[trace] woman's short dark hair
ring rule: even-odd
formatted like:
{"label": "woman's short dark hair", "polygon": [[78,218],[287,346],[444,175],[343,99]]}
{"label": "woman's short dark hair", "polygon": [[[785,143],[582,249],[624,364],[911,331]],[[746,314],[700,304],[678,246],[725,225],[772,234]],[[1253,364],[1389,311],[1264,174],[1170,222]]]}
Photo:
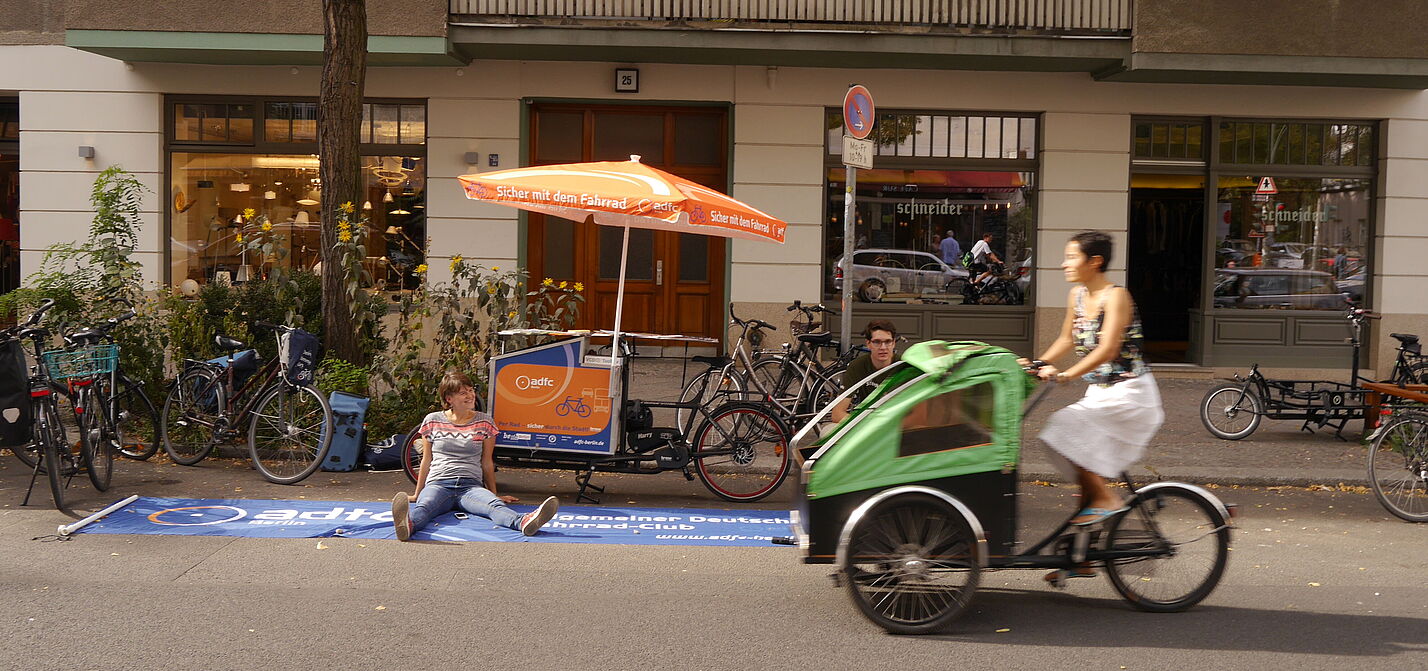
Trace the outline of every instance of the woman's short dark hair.
{"label": "woman's short dark hair", "polygon": [[891,321],[884,319],[876,319],[868,322],[861,335],[866,339],[871,339],[873,331],[880,330],[888,332],[896,339],[897,335],[897,330]]}
{"label": "woman's short dark hair", "polygon": [[450,396],[459,392],[464,388],[472,388],[474,391],[474,385],[469,376],[462,372],[453,369],[446,371],[438,386],[438,395],[444,405],[449,406],[447,399]]}
{"label": "woman's short dark hair", "polygon": [[1106,272],[1112,260],[1113,246],[1113,241],[1110,235],[1100,231],[1090,230],[1076,234],[1070,240],[1077,243],[1080,249],[1089,259],[1098,255],[1104,260],[1100,267],[1100,272]]}

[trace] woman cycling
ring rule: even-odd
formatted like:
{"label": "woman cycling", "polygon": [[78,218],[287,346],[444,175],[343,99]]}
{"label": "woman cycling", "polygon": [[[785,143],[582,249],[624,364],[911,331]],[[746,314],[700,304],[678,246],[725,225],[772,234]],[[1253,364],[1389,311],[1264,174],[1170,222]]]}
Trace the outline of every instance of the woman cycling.
{"label": "woman cycling", "polygon": [[[1062,267],[1067,279],[1075,284],[1068,297],[1068,311],[1059,337],[1039,358],[1044,361],[1055,361],[1074,349],[1080,359],[1063,371],[1048,363],[1037,370],[1039,378],[1061,382],[1080,376],[1091,384],[1081,400],[1052,414],[1039,437],[1051,447],[1058,465],[1073,474],[1081,489],[1081,511],[1070,521],[1077,526],[1099,523],[1127,509],[1121,498],[1107,487],[1105,479],[1117,477],[1139,459],[1165,418],[1159,392],[1141,353],[1142,334],[1134,303],[1127,289],[1113,284],[1105,274],[1112,255],[1112,239],[1101,231],[1088,231],[1076,234],[1066,246]],[[1067,578],[1093,575],[1086,566],[1069,572]]]}

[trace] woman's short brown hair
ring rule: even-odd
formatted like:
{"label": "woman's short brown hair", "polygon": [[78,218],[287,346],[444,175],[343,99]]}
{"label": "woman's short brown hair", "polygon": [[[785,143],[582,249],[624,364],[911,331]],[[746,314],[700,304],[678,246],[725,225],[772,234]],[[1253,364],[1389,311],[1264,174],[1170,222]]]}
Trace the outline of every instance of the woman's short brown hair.
{"label": "woman's short brown hair", "polygon": [[472,388],[474,391],[474,385],[469,376],[462,372],[457,370],[452,369],[446,371],[438,386],[438,395],[444,406],[449,407],[448,397],[459,392],[464,388]]}

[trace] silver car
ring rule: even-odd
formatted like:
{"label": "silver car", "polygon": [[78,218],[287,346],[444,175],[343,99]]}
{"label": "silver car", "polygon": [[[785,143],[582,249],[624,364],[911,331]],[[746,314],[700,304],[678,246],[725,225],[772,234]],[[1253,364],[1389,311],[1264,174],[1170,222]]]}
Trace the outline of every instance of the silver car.
{"label": "silver car", "polygon": [[[854,252],[851,277],[858,299],[867,302],[877,302],[890,293],[903,294],[960,296],[969,274],[965,268],[949,266],[937,256],[926,252],[897,249],[861,249]],[[842,291],[844,276],[840,258],[833,268],[833,282],[835,290]]]}

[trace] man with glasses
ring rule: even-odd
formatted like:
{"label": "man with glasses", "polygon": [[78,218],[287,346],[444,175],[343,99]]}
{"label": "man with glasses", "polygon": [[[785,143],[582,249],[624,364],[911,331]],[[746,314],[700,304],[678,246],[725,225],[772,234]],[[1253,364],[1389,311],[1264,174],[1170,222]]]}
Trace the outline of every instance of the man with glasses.
{"label": "man with glasses", "polygon": [[[845,389],[858,385],[862,380],[892,364],[897,358],[896,346],[897,340],[897,329],[889,320],[876,319],[869,322],[862,333],[869,351],[851,362],[844,373],[842,383]],[[840,421],[847,416],[849,408],[861,401],[874,387],[865,386],[833,408],[831,415],[835,421]]]}

